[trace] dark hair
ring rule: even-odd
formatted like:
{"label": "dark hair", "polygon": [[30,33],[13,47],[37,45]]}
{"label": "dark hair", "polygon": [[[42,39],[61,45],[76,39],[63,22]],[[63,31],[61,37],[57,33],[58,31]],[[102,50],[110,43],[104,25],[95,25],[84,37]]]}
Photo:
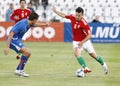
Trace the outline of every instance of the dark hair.
{"label": "dark hair", "polygon": [[22,3],[20,2],[25,1],[26,4],[26,0],[20,0],[19,3]]}
{"label": "dark hair", "polygon": [[32,21],[32,20],[37,19],[38,19],[39,15],[37,13],[33,12],[34,13],[31,13],[28,19]]}
{"label": "dark hair", "polygon": [[84,12],[83,8],[79,7],[76,9],[76,12],[81,13],[83,14]]}

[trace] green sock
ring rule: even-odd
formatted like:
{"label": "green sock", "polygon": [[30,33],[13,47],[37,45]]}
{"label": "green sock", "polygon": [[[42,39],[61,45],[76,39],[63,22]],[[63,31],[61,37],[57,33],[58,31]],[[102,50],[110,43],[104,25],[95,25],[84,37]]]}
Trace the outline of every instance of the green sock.
{"label": "green sock", "polygon": [[80,56],[80,57],[77,58],[78,61],[80,65],[84,68],[86,67],[86,64],[84,59]]}
{"label": "green sock", "polygon": [[102,58],[103,57],[98,56],[96,60],[102,65],[104,64],[104,62]]}

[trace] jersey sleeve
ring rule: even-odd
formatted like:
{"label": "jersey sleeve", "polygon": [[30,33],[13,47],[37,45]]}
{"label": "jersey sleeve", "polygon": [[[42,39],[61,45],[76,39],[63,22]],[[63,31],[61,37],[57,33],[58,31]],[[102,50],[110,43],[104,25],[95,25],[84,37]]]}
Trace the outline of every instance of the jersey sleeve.
{"label": "jersey sleeve", "polygon": [[16,15],[16,10],[14,10],[10,16],[11,21],[12,20],[17,21],[15,17]]}
{"label": "jersey sleeve", "polygon": [[82,27],[84,28],[83,31],[86,35],[90,34],[91,32],[90,26],[88,24],[84,19],[80,20],[82,21]]}
{"label": "jersey sleeve", "polygon": [[88,25],[84,25],[84,32],[86,35],[91,34],[90,26],[87,24]]}
{"label": "jersey sleeve", "polygon": [[72,13],[71,15],[65,15],[65,18],[68,19],[72,19],[73,17]]}
{"label": "jersey sleeve", "polygon": [[18,23],[13,27],[12,31],[16,34],[20,32],[21,30],[22,32],[22,28],[20,27],[23,27],[22,24]]}

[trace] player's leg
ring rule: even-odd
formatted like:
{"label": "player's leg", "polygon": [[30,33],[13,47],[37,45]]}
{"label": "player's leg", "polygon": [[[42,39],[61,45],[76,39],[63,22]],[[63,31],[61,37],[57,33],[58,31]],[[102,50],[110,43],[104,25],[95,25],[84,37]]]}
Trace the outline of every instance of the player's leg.
{"label": "player's leg", "polygon": [[108,74],[108,68],[106,64],[102,58],[101,56],[97,56],[94,52],[92,53],[90,53],[88,54],[92,57],[98,62],[102,65],[103,69],[105,74]]}
{"label": "player's leg", "polygon": [[31,54],[29,50],[27,49],[29,48],[23,47],[20,49],[20,52],[22,52],[22,57],[21,55],[20,64],[19,62],[17,69],[16,67],[15,74],[16,74],[27,77],[28,76],[30,76],[24,72],[24,68]]}
{"label": "player's leg", "polygon": [[95,51],[91,42],[89,41],[88,40],[85,44],[85,45],[84,49],[88,52],[91,57],[92,57],[103,66],[103,67],[105,74],[108,74],[108,68],[102,57],[97,55]]}
{"label": "player's leg", "polygon": [[[29,33],[25,33],[23,37],[22,38],[22,42],[25,42],[28,36],[27,34]],[[20,58],[22,54],[21,52],[18,52],[16,58],[16,59],[20,59]]]}
{"label": "player's leg", "polygon": [[84,59],[81,54],[82,50],[82,46],[81,49],[78,45],[79,42],[73,41],[73,44],[74,54],[77,59],[78,63],[84,68],[84,72],[87,73],[92,71],[86,66],[86,63]]}
{"label": "player's leg", "polygon": [[24,67],[27,61],[31,54],[29,50],[25,47],[22,47],[20,50],[20,51],[22,54],[21,58],[20,63],[17,68],[17,70],[24,70]]}
{"label": "player's leg", "polygon": [[86,67],[86,63],[82,56],[81,57],[81,52],[78,48],[74,48],[74,54],[77,59],[77,60],[82,67],[85,68]]}
{"label": "player's leg", "polygon": [[25,74],[24,69],[26,63],[31,54],[27,48],[23,46],[25,45],[21,42],[13,41],[12,41],[10,45],[11,50],[12,49],[17,53],[21,52],[22,54],[20,61],[20,62],[17,67],[14,73],[18,75],[27,76],[29,75],[27,74]]}

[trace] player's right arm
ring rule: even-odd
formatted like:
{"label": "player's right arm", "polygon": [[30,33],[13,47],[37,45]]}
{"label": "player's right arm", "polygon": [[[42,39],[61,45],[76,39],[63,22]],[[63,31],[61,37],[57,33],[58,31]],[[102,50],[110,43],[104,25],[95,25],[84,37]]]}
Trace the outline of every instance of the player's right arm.
{"label": "player's right arm", "polygon": [[60,16],[60,17],[65,18],[66,14],[60,11],[58,11],[53,5],[52,11],[53,9],[53,12]]}
{"label": "player's right arm", "polygon": [[13,31],[9,34],[8,38],[5,50],[4,49],[4,54],[7,55],[8,55],[9,51],[10,44],[14,34],[15,34]]}
{"label": "player's right arm", "polygon": [[19,20],[19,18],[16,14],[16,10],[14,10],[10,16],[10,19],[15,21]]}

